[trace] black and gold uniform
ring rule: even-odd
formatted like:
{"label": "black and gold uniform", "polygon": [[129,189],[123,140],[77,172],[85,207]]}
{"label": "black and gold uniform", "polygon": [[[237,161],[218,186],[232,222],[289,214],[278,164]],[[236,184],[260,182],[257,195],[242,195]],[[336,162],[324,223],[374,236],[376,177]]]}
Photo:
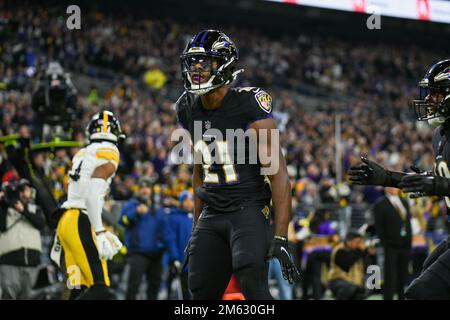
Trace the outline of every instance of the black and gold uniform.
{"label": "black and gold uniform", "polygon": [[65,268],[68,276],[68,284],[73,288],[96,288],[96,290],[88,290],[82,297],[89,299],[98,298],[102,299],[109,298],[109,293],[106,288],[110,285],[106,260],[111,259],[120,248],[121,244],[117,237],[104,229],[101,218],[101,214],[104,202],[104,197],[115,173],[105,179],[100,179],[92,176],[96,168],[108,163],[112,163],[117,171],[120,155],[116,144],[120,130],[120,126],[112,113],[107,110],[95,115],[88,128],[90,143],[84,148],[77,152],[72,161],[72,167],[69,173],[68,198],[61,206],[62,214],[57,225],[57,238],[62,247]]}

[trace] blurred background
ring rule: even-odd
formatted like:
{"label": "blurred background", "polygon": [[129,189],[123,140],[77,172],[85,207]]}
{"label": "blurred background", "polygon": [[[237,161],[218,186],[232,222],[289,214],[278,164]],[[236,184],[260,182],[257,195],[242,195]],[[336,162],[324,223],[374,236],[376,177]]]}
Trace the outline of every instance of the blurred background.
{"label": "blurred background", "polygon": [[[384,255],[375,226],[373,204],[385,194],[383,188],[351,186],[346,181],[345,172],[365,155],[392,170],[410,171],[411,164],[428,171],[435,163],[431,145],[432,127],[416,121],[409,102],[418,97],[417,83],[433,63],[448,58],[450,25],[450,1],[377,1],[377,8],[369,1],[264,1],[250,0],[182,1],[176,0],[154,1],[8,1],[0,0],[0,159],[0,176],[3,182],[20,181],[22,177],[7,149],[20,137],[28,136],[34,146],[51,140],[58,134],[81,145],[85,142],[84,129],[93,114],[104,108],[112,110],[119,119],[127,138],[121,149],[119,170],[112,184],[103,215],[105,222],[123,239],[128,227],[121,223],[127,201],[142,197],[152,212],[169,212],[174,207],[189,211],[189,205],[179,193],[191,189],[191,166],[175,165],[171,150],[174,144],[170,139],[172,131],[178,128],[174,103],[184,90],[181,79],[179,55],[189,39],[202,29],[220,29],[236,43],[240,56],[240,64],[245,70],[233,86],[260,86],[272,95],[274,115],[281,131],[281,141],[291,179],[293,216],[289,239],[296,253],[296,262],[306,273],[306,281],[294,287],[286,284],[275,267],[269,282],[272,294],[279,299],[335,299],[328,285],[331,254],[334,246],[343,240],[349,230],[359,230],[381,270],[378,286],[364,298],[377,299],[382,298]],[[449,223],[445,203],[437,198],[421,198],[410,202],[411,246],[406,285],[417,275],[425,258],[448,233]],[[54,199],[60,203],[65,197],[72,156],[80,149],[78,145],[62,147],[35,147],[30,159],[34,167],[47,181]],[[42,244],[38,275],[29,299],[62,299],[64,292],[64,276],[49,258],[54,232],[48,225],[40,228]],[[35,102],[51,62],[58,62],[68,80],[70,90],[55,112],[70,116],[66,120],[61,114],[55,124],[47,119],[46,102]],[[111,287],[118,299],[148,299],[149,278],[142,277],[135,295],[129,294],[129,276],[128,253],[124,250],[110,264]],[[158,299],[181,298],[180,285],[171,280],[170,255],[163,228],[156,227],[153,241],[161,257],[161,269],[149,277],[158,278]],[[69,15],[66,10],[70,4],[77,4],[81,11],[81,29],[70,30],[65,23]],[[369,12],[381,13],[378,28],[368,29]],[[43,122],[53,130],[42,129]],[[147,186],[151,191],[140,191]]]}

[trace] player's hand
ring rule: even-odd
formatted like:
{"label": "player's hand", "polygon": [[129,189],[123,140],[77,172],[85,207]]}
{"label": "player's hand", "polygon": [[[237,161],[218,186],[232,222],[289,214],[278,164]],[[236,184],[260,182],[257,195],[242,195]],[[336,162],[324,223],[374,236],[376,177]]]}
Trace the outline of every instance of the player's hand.
{"label": "player's hand", "polygon": [[382,166],[375,162],[370,160],[365,157],[361,157],[362,163],[356,166],[351,167],[348,172],[349,180],[352,184],[363,185],[373,185],[384,186],[387,176],[386,170]]}
{"label": "player's hand", "polygon": [[426,174],[410,174],[403,177],[399,185],[403,192],[408,193],[413,193],[413,197],[424,196],[443,196],[450,195],[450,187],[449,180],[443,177]]}
{"label": "player's hand", "polygon": [[295,282],[299,282],[302,278],[301,274],[298,270],[293,261],[289,252],[288,244],[287,239],[280,239],[279,237],[273,239],[267,255],[265,259],[267,261],[275,257],[277,258],[281,266],[282,270],[283,277],[291,284]]}
{"label": "player's hand", "polygon": [[106,233],[106,237],[111,244],[114,250],[114,255],[118,253],[124,245],[122,243],[116,235],[108,231]]}
{"label": "player's hand", "polygon": [[108,231],[101,231],[100,233],[96,233],[96,241],[100,259],[102,259],[111,260],[114,256],[120,249],[122,245],[119,239],[114,235]]}

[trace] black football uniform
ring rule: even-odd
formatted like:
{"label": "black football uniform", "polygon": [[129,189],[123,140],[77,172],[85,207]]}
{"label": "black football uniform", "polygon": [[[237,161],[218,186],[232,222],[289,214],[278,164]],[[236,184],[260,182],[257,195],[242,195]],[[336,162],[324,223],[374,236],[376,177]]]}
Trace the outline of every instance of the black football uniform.
{"label": "black football uniform", "polygon": [[[241,129],[244,133],[251,123],[257,120],[272,117],[270,96],[264,91],[258,88],[231,88],[224,98],[220,108],[213,110],[204,110],[199,96],[186,92],[182,95],[177,104],[178,119],[182,126],[190,132],[193,144],[198,150],[202,145],[202,141],[207,145],[216,144],[211,147],[213,157],[219,149],[214,132],[208,134],[208,130],[214,129],[219,130],[226,145],[222,152],[226,151],[234,163],[231,165],[216,163],[209,165],[204,163],[204,192],[200,195],[208,208],[221,212],[231,212],[237,210],[243,202],[266,203],[270,198],[270,190],[261,171],[260,163],[249,163],[251,159],[249,155],[249,138],[245,141],[245,153],[239,154],[237,138],[232,142],[226,140],[227,129]],[[194,126],[196,122],[201,124],[201,135],[196,136]]]}
{"label": "black football uniform", "polygon": [[[264,90],[257,88],[231,88],[225,96],[220,107],[214,110],[207,110],[203,107],[200,96],[185,92],[177,102],[177,113],[180,124],[189,131],[195,151],[202,151],[203,179],[203,186],[197,189],[196,193],[204,203],[201,215],[192,236],[189,252],[189,285],[195,299],[221,299],[232,274],[236,276],[246,299],[271,299],[267,283],[267,264],[264,260],[273,236],[270,214],[270,203],[271,193],[270,188],[261,172],[261,166],[256,155],[251,156],[251,138],[245,138],[245,144],[239,143],[235,137],[227,139],[227,129],[241,130],[245,132],[254,121],[272,117],[272,99]],[[220,152],[219,162],[213,163],[208,157]]]}
{"label": "black football uniform", "polygon": [[[405,292],[405,296],[409,299],[423,300],[430,299],[434,300],[441,299],[450,300],[450,249],[450,238],[441,242],[425,260],[422,273],[418,278],[414,280]],[[432,143],[435,156],[435,162],[433,170],[435,175],[450,178],[450,173],[449,169],[450,161],[450,126],[446,125],[441,125],[435,129],[433,136]],[[450,208],[450,197],[444,197],[447,208]]]}

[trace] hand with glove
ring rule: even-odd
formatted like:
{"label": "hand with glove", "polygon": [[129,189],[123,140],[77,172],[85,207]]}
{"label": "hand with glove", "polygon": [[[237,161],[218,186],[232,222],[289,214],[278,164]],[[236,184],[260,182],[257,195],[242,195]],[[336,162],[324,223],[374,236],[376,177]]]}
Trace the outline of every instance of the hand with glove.
{"label": "hand with glove", "polygon": [[349,177],[349,181],[353,184],[360,185],[371,185],[389,187],[394,187],[398,188],[398,185],[403,177],[407,174],[406,173],[400,172],[396,172],[387,170],[377,163],[372,161],[365,157],[360,157],[363,163],[359,165],[351,167],[348,172]]}
{"label": "hand with glove", "polygon": [[111,260],[118,251],[122,248],[122,244],[118,238],[113,234],[105,230],[101,230],[103,231],[96,232],[96,243],[99,254],[100,259]]}
{"label": "hand with glove", "polygon": [[292,260],[291,256],[289,252],[288,242],[286,238],[279,236],[275,236],[272,242],[267,255],[265,259],[267,261],[275,257],[277,258],[279,262],[282,269],[283,277],[291,284],[295,282],[299,282],[303,277],[297,268]]}
{"label": "hand with glove", "polygon": [[123,246],[122,242],[119,239],[116,235],[108,231],[107,230],[106,235],[107,239],[109,240],[115,252],[114,255],[118,252],[120,251]]}
{"label": "hand with glove", "polygon": [[408,193],[413,193],[412,197],[425,196],[450,196],[450,183],[449,179],[443,177],[427,174],[411,174],[403,177],[399,185],[403,192]]}
{"label": "hand with glove", "polygon": [[384,186],[387,178],[387,174],[385,169],[380,165],[376,162],[372,161],[365,157],[361,157],[362,163],[357,166],[352,166],[348,172],[349,177],[349,181],[354,184],[363,185],[373,185]]}

